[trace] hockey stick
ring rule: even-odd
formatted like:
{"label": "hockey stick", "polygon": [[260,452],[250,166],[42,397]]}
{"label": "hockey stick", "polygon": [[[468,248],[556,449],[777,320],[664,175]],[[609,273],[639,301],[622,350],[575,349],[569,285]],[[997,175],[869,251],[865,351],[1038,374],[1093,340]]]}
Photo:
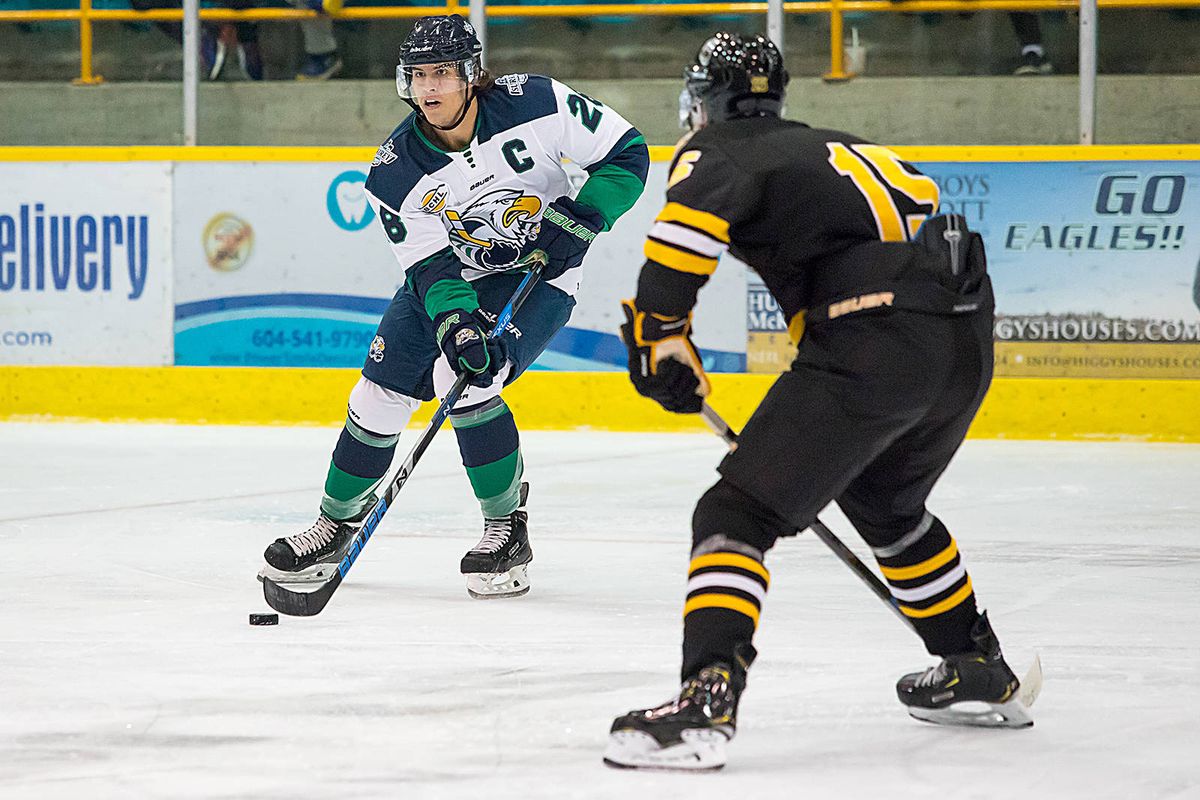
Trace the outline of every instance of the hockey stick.
{"label": "hockey stick", "polygon": [[[464,372],[457,379],[445,395],[427,426],[383,494],[378,499],[366,516],[363,523],[344,550],[336,571],[328,580],[312,591],[291,590],[263,575],[262,583],[265,601],[278,612],[293,616],[313,616],[321,612],[359,556],[392,503],[466,387],[470,376]],[[546,255],[539,249],[529,256],[524,263],[532,265],[512,296],[498,316],[494,326],[487,336],[487,340],[494,340],[504,332],[516,311],[525,301],[542,273],[546,263]]]}
{"label": "hockey stick", "polygon": [[[902,611],[886,586],[880,580],[819,518],[815,518],[809,528],[834,554],[844,564],[859,577],[876,596],[911,630],[916,633],[915,625]],[[713,431],[724,440],[731,450],[736,449],[738,436],[732,429],[708,403],[704,402],[701,409],[701,416]]]}

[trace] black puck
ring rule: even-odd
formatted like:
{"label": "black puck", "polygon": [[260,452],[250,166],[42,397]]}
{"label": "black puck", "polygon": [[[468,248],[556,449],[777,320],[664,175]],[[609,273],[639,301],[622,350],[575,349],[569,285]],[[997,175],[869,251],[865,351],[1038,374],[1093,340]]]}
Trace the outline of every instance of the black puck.
{"label": "black puck", "polygon": [[249,615],[249,624],[257,626],[276,625],[279,623],[279,615],[275,613],[269,613],[261,614],[253,613]]}

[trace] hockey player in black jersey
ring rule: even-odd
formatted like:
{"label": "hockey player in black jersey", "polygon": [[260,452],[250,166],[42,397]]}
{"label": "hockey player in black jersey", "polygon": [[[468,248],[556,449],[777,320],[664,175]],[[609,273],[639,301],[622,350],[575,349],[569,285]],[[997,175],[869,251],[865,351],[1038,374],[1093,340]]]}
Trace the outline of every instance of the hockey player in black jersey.
{"label": "hockey player in black jersey", "polygon": [[[1005,662],[986,615],[977,611],[972,585],[952,535],[925,507],[925,500],[965,435],[991,381],[993,303],[981,239],[958,217],[937,216],[938,186],[890,150],[847,134],[780,119],[787,77],[777,48],[765,38],[719,34],[706,42],[687,74],[680,110],[693,132],[680,143],[670,174],[665,205],[649,233],[635,299],[625,302],[623,333],[634,387],[672,412],[698,413],[709,386],[690,337],[692,308],[722,253],[731,252],[757,271],[781,307],[799,351],[795,360],[769,391],[719,469],[722,478],[700,499],[693,516],[693,542],[685,606],[681,693],[661,706],[631,712],[614,720],[604,761],[614,766],[697,770],[721,768],[755,650],[751,642],[770,581],[764,556],[779,538],[807,528],[826,504],[835,499],[872,549],[894,599],[940,664],[899,679],[897,695],[914,717],[935,722],[1019,727],[1033,724],[1016,697],[1019,682]],[[987,712],[974,714],[957,705],[970,700],[986,703]]]}

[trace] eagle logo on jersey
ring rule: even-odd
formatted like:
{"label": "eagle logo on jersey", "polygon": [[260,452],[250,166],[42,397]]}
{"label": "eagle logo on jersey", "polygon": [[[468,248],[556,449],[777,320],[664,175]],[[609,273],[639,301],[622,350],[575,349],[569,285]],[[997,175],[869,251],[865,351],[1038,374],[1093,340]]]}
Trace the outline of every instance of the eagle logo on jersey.
{"label": "eagle logo on jersey", "polygon": [[442,209],[442,218],[450,233],[451,244],[461,257],[485,271],[503,271],[509,269],[518,259],[525,244],[535,238],[539,232],[542,202],[538,197],[525,194],[515,189],[500,189],[485,194],[462,210]]}

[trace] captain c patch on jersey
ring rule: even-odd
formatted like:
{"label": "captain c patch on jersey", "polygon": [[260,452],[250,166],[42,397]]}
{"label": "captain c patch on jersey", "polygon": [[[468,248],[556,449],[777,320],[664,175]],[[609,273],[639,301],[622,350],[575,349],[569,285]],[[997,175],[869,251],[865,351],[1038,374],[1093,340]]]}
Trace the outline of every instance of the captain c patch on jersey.
{"label": "captain c patch on jersey", "polygon": [[439,213],[450,234],[450,241],[456,252],[467,262],[484,271],[501,271],[509,268],[518,259],[525,244],[536,237],[540,229],[542,202],[538,197],[513,189],[498,189],[484,195],[461,210],[445,207],[444,196],[438,199],[436,191],[428,194],[422,208],[430,213]]}

